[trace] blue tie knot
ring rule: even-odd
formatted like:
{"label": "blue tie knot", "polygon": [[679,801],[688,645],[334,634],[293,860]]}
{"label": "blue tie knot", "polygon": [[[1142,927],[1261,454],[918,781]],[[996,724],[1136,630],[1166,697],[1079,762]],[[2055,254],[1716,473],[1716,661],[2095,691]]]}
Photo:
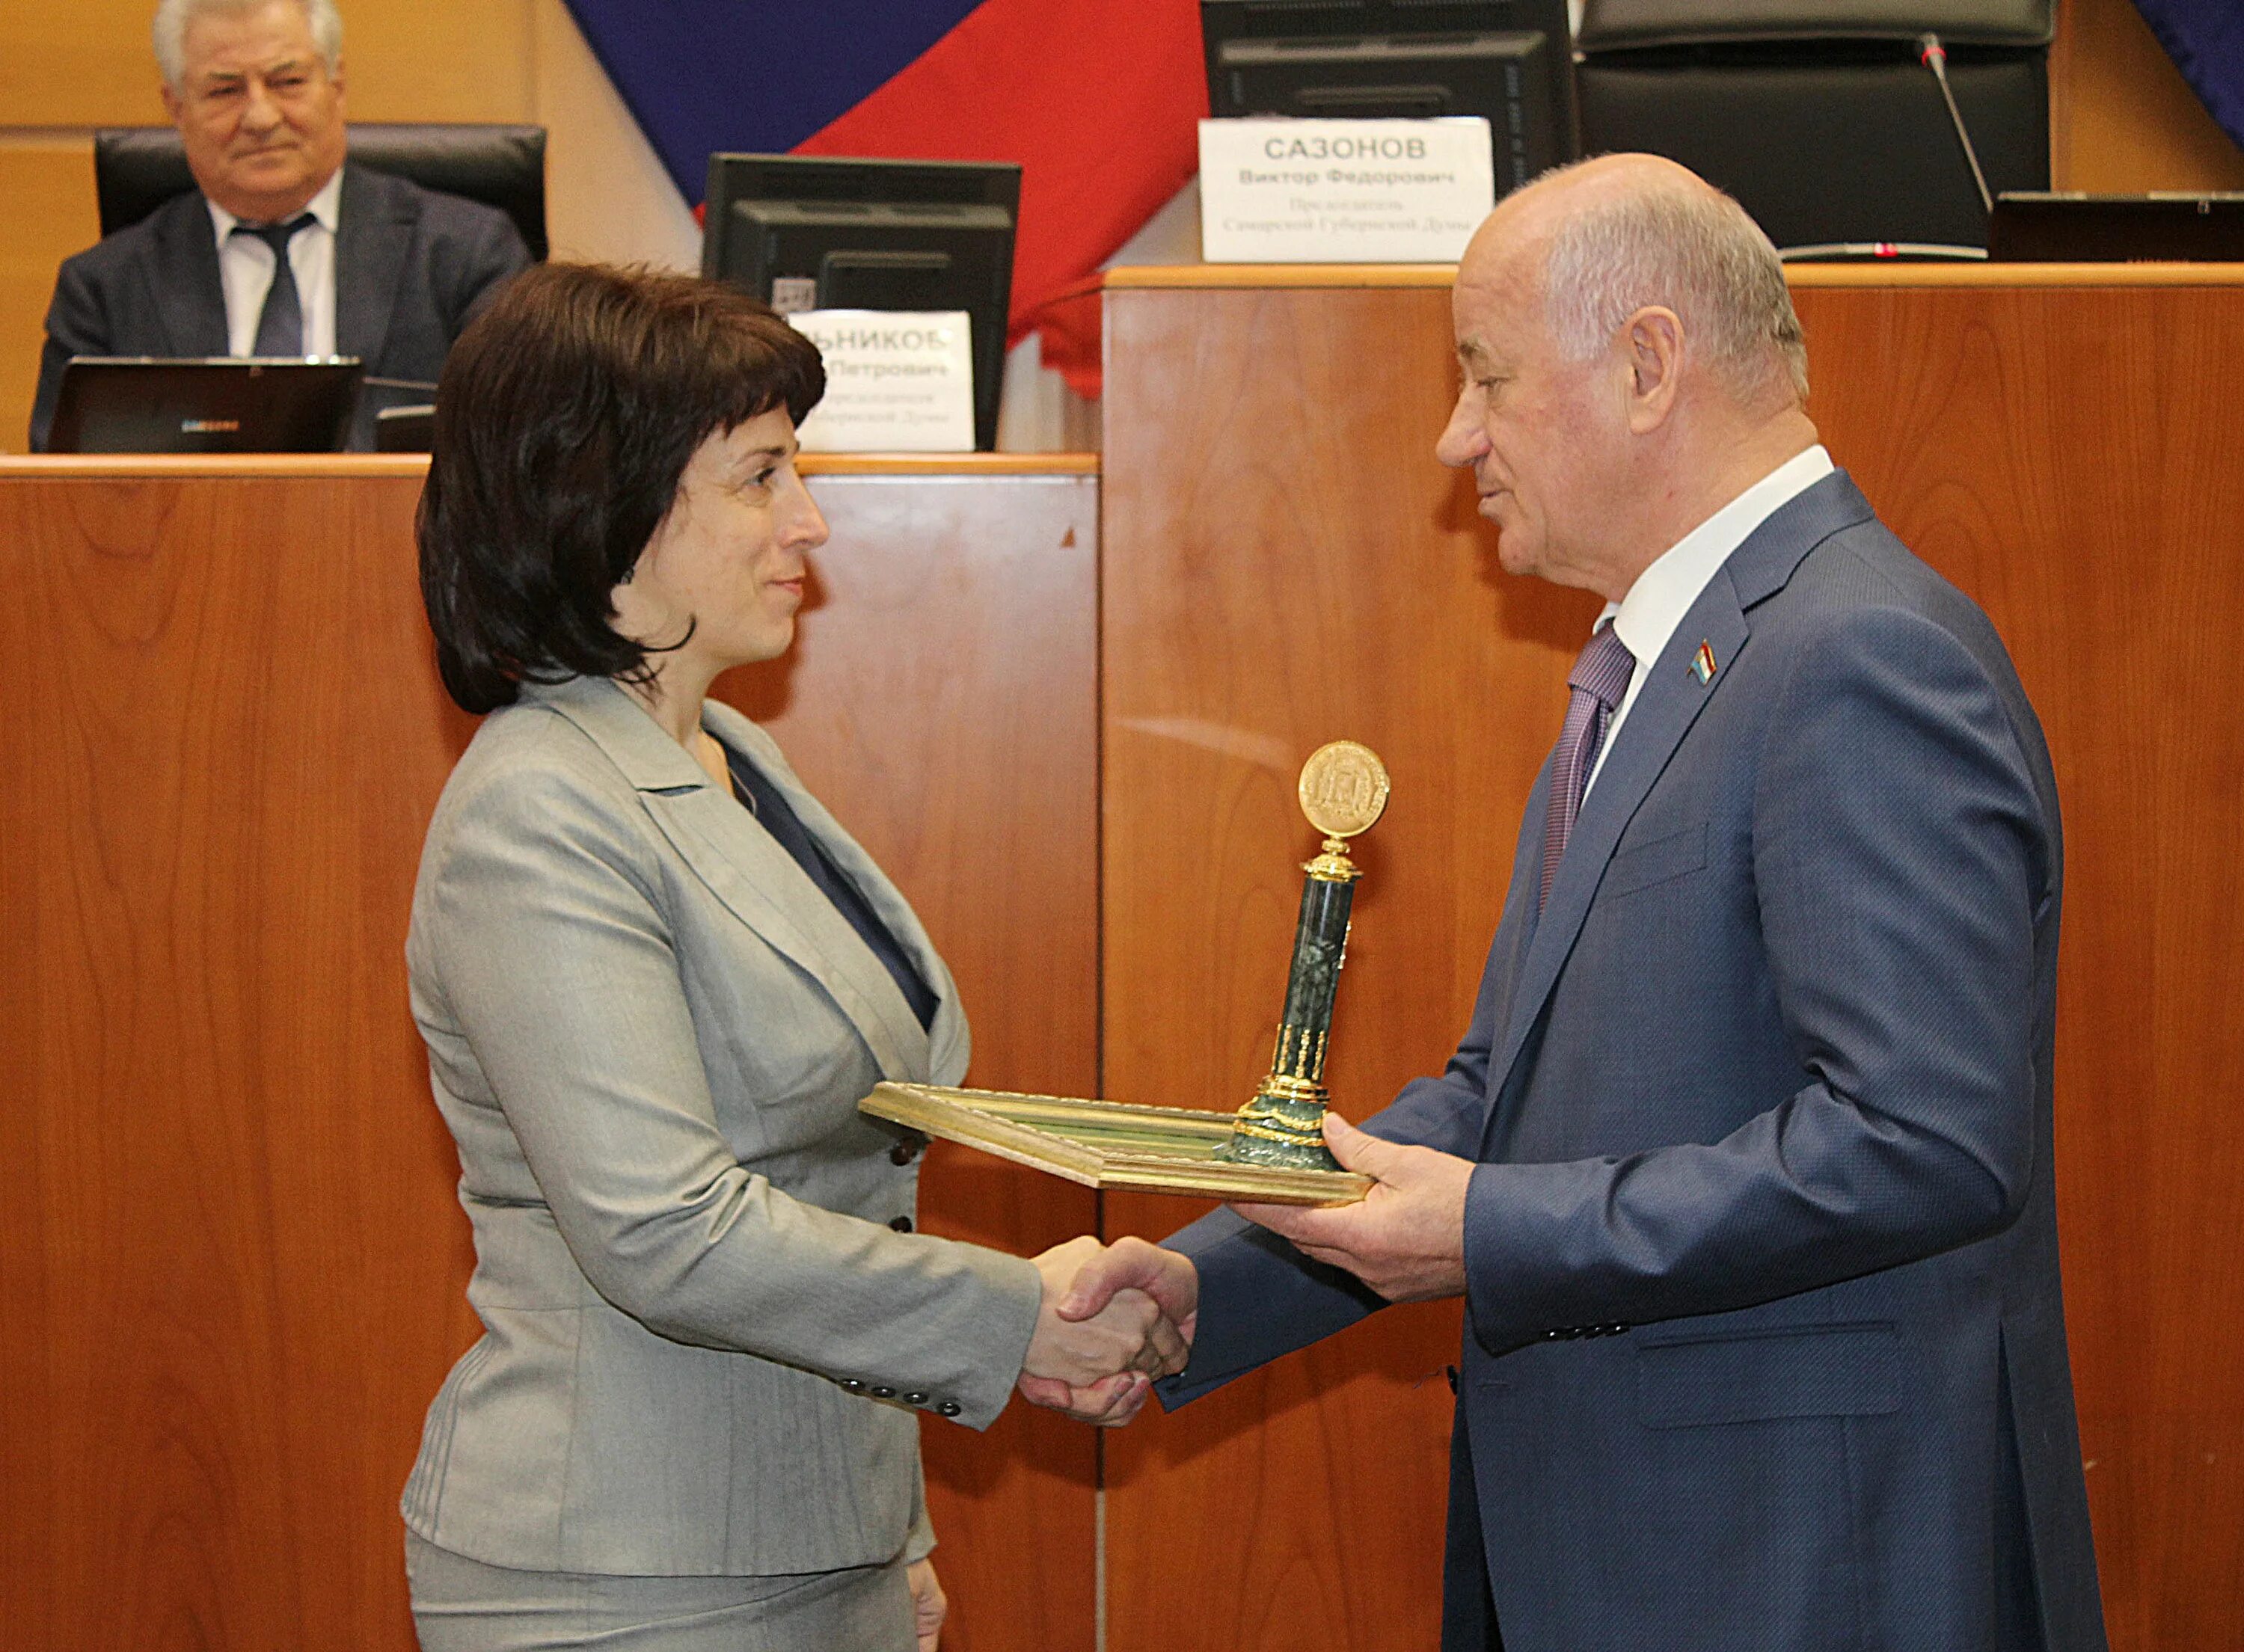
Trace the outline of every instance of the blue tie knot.
{"label": "blue tie knot", "polygon": [[261,225],[237,224],[232,233],[236,235],[247,236],[264,242],[279,260],[286,257],[289,244],[300,231],[318,220],[308,211],[283,222]]}
{"label": "blue tie knot", "polygon": [[287,258],[287,245],[296,239],[296,232],[307,225],[315,225],[319,221],[309,213],[298,213],[282,225],[234,225],[234,236],[248,236],[253,240],[260,240],[274,250],[274,258]]}

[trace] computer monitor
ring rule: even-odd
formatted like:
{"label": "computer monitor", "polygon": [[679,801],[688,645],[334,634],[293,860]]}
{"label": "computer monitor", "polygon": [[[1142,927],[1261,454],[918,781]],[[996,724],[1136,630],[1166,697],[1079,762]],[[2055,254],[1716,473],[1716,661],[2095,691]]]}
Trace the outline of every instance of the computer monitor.
{"label": "computer monitor", "polygon": [[709,158],[703,273],[738,284],[784,314],[814,308],[967,312],[970,321],[977,447],[993,450],[1004,368],[1021,172],[1018,165],[718,153]]}
{"label": "computer monitor", "polygon": [[1360,118],[1483,116],[1490,121],[1497,192],[1499,197],[1578,153],[1567,0],[1480,0],[1475,3],[1396,0],[1201,0],[1201,16],[1212,113],[1218,117],[1260,115]]}
{"label": "computer monitor", "polygon": [[2005,192],[1997,196],[1991,220],[1990,258],[1998,261],[2163,261],[2244,262],[2244,192],[2151,192],[2146,193],[2094,195],[2076,192]]}

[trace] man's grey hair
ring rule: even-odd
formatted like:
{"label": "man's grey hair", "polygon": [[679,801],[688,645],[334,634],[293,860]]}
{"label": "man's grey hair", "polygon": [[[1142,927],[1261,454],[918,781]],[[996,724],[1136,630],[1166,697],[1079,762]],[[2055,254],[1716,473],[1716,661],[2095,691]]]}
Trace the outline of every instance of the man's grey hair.
{"label": "man's grey hair", "polygon": [[1763,394],[1781,373],[1801,401],[1808,392],[1804,339],[1775,248],[1737,201],[1718,192],[1655,185],[1592,200],[1566,219],[1552,237],[1545,273],[1545,314],[1562,354],[1576,361],[1592,360],[1606,350],[1631,316],[1647,307],[1666,307],[1680,317],[1686,337],[1705,347],[1711,364],[1742,400]]}
{"label": "man's grey hair", "polygon": [[[206,13],[241,13],[260,10],[273,0],[159,0],[153,19],[152,31],[154,54],[166,85],[178,91],[185,73],[185,36],[193,18]],[[342,22],[333,0],[290,0],[304,12],[314,45],[331,76],[340,68],[343,37]]]}

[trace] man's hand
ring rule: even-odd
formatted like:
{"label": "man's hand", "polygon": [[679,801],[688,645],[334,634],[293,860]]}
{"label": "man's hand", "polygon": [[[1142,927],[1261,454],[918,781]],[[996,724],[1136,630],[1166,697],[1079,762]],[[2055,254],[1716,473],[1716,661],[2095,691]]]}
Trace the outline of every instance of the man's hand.
{"label": "man's hand", "polygon": [[[1196,1321],[1198,1278],[1190,1260],[1134,1237],[1125,1237],[1109,1249],[1085,1237],[1048,1251],[1037,1261],[1046,1279],[1045,1301],[1017,1388],[1029,1401],[1100,1426],[1118,1426],[1133,1418],[1149,1394],[1151,1379],[1183,1369]],[[1058,1370],[1068,1326],[1087,1331],[1109,1325],[1119,1313],[1124,1325],[1141,1320],[1149,1309],[1153,1319],[1145,1331],[1145,1353],[1115,1373],[1085,1380]],[[1056,1323],[1045,1346],[1049,1318]]]}
{"label": "man's hand", "polygon": [[1359,1130],[1335,1112],[1323,1120],[1326,1142],[1342,1167],[1375,1177],[1375,1183],[1361,1203],[1333,1209],[1243,1204],[1233,1205],[1238,1214],[1284,1237],[1308,1256],[1350,1272],[1389,1302],[1417,1301],[1462,1294],[1465,1288],[1463,1221],[1473,1163],[1429,1149],[1390,1143]]}

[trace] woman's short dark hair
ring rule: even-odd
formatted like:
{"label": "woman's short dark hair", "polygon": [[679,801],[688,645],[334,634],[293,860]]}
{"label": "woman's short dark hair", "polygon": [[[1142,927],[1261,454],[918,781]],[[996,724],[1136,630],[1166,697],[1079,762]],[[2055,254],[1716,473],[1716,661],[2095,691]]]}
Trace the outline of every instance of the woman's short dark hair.
{"label": "woman's short dark hair", "polygon": [[782,405],[798,423],[822,396],[825,374],[817,348],[762,303],[735,288],[695,277],[549,262],[517,275],[451,349],[436,393],[433,454],[417,520],[421,582],[443,681],[455,700],[473,713],[512,703],[521,682],[644,675],[649,650],[613,630],[611,593],[632,568],[674,500],[687,462],[703,441]]}

